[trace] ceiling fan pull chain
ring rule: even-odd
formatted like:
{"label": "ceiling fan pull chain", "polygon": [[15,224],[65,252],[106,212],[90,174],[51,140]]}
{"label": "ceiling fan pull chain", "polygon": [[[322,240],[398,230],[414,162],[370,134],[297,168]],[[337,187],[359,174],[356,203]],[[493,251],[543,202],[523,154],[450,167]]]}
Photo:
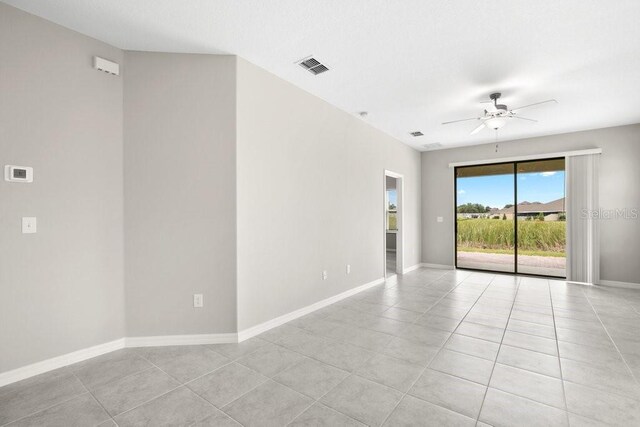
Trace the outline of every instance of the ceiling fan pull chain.
{"label": "ceiling fan pull chain", "polygon": [[498,153],[498,129],[495,129],[495,152]]}

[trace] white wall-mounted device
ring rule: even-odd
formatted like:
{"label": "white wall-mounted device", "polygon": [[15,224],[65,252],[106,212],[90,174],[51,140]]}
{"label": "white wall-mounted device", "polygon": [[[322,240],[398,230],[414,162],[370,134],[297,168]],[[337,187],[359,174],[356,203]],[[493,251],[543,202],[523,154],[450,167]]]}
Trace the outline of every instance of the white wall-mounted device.
{"label": "white wall-mounted device", "polygon": [[101,71],[114,75],[119,76],[119,64],[94,55],[94,68]]}
{"label": "white wall-mounted device", "polygon": [[11,182],[16,182],[29,183],[33,182],[33,168],[31,167],[11,165],[5,165],[5,180]]}

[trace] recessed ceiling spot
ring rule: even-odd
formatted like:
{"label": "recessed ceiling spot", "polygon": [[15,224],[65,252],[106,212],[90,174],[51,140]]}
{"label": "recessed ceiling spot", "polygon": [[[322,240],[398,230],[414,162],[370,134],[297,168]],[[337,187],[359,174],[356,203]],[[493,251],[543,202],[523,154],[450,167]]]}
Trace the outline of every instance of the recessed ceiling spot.
{"label": "recessed ceiling spot", "polygon": [[411,134],[410,135],[414,137],[419,137],[425,135],[420,131],[413,131],[409,133]]}
{"label": "recessed ceiling spot", "polygon": [[313,57],[309,57],[297,62],[300,66],[308,71],[313,74],[316,75],[329,71],[329,68]]}

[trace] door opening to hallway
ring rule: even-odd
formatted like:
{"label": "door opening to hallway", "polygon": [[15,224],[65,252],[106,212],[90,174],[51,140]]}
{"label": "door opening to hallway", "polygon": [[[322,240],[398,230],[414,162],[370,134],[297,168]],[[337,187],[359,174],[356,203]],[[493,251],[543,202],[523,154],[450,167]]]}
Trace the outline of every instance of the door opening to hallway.
{"label": "door opening to hallway", "polygon": [[385,277],[391,277],[398,273],[402,274],[403,268],[402,210],[402,176],[393,172],[385,171],[384,182],[384,244],[385,252],[384,257],[385,273]]}

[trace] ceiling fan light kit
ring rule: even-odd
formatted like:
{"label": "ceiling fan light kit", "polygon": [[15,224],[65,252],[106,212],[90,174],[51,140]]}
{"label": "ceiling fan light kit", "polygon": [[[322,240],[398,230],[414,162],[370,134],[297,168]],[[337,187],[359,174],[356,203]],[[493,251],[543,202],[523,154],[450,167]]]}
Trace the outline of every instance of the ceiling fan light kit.
{"label": "ceiling fan light kit", "polygon": [[488,119],[484,122],[487,126],[495,130],[502,128],[507,122],[507,119],[499,116],[497,116]]}
{"label": "ceiling fan light kit", "polygon": [[442,123],[443,125],[466,121],[477,120],[482,120],[481,124],[471,131],[471,136],[486,128],[497,130],[505,126],[510,119],[519,119],[533,122],[537,122],[537,120],[527,118],[517,115],[520,110],[548,103],[557,103],[556,99],[552,99],[523,106],[509,110],[506,104],[497,104],[501,96],[501,93],[497,92],[491,94],[489,97],[491,101],[487,101],[490,105],[484,112],[482,116],[473,118],[450,121]]}

